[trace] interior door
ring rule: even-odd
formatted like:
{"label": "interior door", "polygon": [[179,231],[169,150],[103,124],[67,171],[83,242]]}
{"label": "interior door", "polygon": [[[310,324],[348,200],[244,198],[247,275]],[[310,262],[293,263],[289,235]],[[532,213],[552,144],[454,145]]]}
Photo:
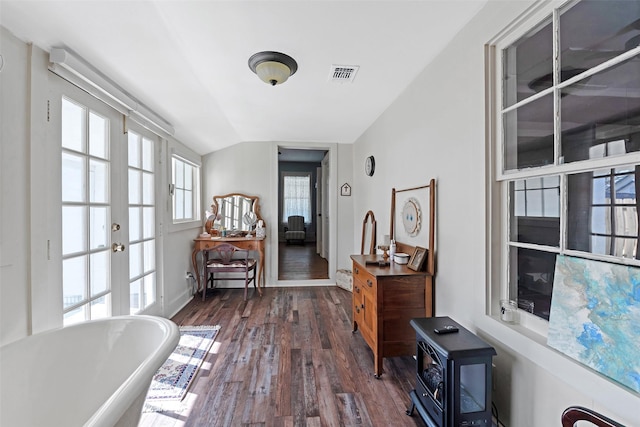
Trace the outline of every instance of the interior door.
{"label": "interior door", "polygon": [[85,320],[129,313],[129,288],[128,277],[129,265],[127,239],[129,233],[127,207],[127,149],[123,115],[99,100],[51,73],[50,80],[50,139],[52,143],[58,141],[58,156],[50,161],[62,162],[58,178],[60,185],[51,187],[59,189],[58,208],[61,212],[62,224],[59,244],[52,245],[61,250],[62,275],[61,282],[53,285],[62,288],[63,317],[65,325]]}
{"label": "interior door", "polygon": [[322,196],[322,243],[323,241],[321,256],[327,260],[329,256],[330,217],[329,212],[329,178],[330,174],[329,163],[329,152],[326,153],[321,163],[322,171],[322,188],[321,192]]}
{"label": "interior door", "polygon": [[322,188],[322,168],[318,167],[316,170],[316,181],[315,185],[316,191],[316,233],[316,254],[322,254],[323,243],[322,238],[322,193],[323,195]]}

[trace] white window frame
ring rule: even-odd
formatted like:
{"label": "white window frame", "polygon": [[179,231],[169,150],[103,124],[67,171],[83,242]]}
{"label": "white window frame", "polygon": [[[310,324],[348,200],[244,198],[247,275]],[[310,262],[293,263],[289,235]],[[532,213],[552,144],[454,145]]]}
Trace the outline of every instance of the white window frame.
{"label": "white window frame", "polygon": [[309,218],[305,218],[305,224],[309,224],[312,223],[313,207],[313,176],[312,172],[308,171],[282,171],[282,216],[281,220],[283,224],[287,225],[287,216],[288,216],[285,212],[285,181],[287,177],[307,177],[309,180]]}
{"label": "white window frame", "polygon": [[[201,168],[200,164],[195,162],[176,152],[172,152],[170,156],[170,176],[171,216],[173,224],[192,224],[201,221],[201,214],[200,200],[201,198]],[[175,162],[180,162],[193,168],[191,176],[191,190],[192,216],[186,217],[176,218],[176,204],[177,200],[176,195],[177,191],[175,173]]]}
{"label": "white window frame", "polygon": [[[487,314],[498,317],[500,312],[500,300],[509,298],[510,276],[509,247],[520,247],[536,249],[568,255],[629,265],[640,266],[640,261],[632,259],[571,250],[566,249],[566,237],[567,205],[566,201],[567,175],[577,173],[635,165],[640,163],[640,153],[634,152],[614,157],[609,157],[580,161],[564,164],[556,154],[554,164],[517,170],[504,171],[504,152],[506,145],[503,139],[502,112],[514,109],[517,105],[522,105],[522,101],[503,109],[502,104],[503,95],[502,74],[504,69],[502,54],[504,49],[551,17],[555,23],[559,18],[558,10],[572,1],[553,1],[535,5],[486,45],[487,93],[489,97],[487,103],[488,118],[487,130],[490,176],[487,193],[489,210],[488,214],[490,231],[488,244],[489,252],[487,259]],[[561,176],[560,225],[560,242],[559,249],[522,243],[510,244],[509,182],[523,179],[557,175]],[[528,329],[546,338],[549,322],[523,310],[519,310],[520,323]],[[620,62],[640,53],[640,48],[635,48],[616,58],[615,62]],[[556,123],[555,153],[559,152],[559,123],[558,115],[554,115]],[[594,73],[609,67],[612,63],[605,63],[590,69]],[[549,89],[527,99],[527,101],[549,94]],[[568,80],[550,89],[555,90],[572,83]]]}

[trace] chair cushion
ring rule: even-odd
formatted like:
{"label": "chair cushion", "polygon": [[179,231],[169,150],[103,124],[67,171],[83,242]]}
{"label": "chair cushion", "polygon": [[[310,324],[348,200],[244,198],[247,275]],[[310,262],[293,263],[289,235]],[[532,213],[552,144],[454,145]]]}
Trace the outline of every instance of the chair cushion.
{"label": "chair cushion", "polygon": [[288,239],[305,239],[305,232],[303,231],[286,231],[285,234],[285,238]]}
{"label": "chair cushion", "polygon": [[219,260],[213,259],[215,260],[209,260],[207,264],[207,268],[230,268],[228,267],[234,268],[245,269],[247,265],[249,269],[256,265],[256,259],[249,259],[246,265],[244,260],[233,260],[228,263],[224,263]]}

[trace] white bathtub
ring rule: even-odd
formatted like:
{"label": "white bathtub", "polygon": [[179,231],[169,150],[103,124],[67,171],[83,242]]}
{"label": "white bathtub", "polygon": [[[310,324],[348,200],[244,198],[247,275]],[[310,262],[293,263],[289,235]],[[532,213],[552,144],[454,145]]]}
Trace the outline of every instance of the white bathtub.
{"label": "white bathtub", "polygon": [[87,322],[30,336],[0,348],[0,427],[34,426],[63,427],[86,426],[137,426],[143,403],[153,375],[168,357],[179,341],[179,330],[171,320],[149,316],[124,316]]}

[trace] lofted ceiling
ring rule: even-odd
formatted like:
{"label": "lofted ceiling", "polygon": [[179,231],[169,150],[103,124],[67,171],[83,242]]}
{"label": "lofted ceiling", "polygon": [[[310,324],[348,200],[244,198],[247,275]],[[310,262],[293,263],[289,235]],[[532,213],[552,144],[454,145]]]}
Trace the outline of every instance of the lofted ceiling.
{"label": "lofted ceiling", "polygon": [[[139,1],[117,0],[0,0],[0,24],[20,39],[48,51],[53,47],[67,48],[95,67],[144,104],[173,125],[177,139],[201,155],[244,141],[311,142],[353,143],[403,91],[464,25],[483,7],[487,0],[403,0],[381,1],[291,0],[285,1],[149,0]],[[291,56],[298,62],[298,71],[283,84],[273,87],[261,82],[246,64],[250,55],[263,50],[281,51]],[[360,66],[353,83],[336,83],[329,80],[331,65]]]}

